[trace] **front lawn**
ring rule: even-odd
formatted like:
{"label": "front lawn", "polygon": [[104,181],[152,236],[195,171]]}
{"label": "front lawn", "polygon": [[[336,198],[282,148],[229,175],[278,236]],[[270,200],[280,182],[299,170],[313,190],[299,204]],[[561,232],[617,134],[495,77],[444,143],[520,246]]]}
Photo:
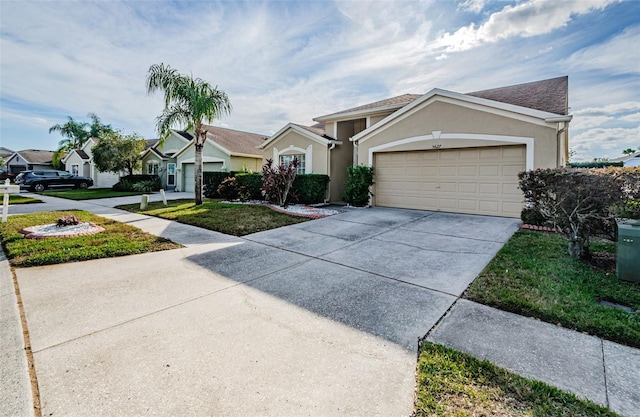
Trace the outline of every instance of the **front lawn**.
{"label": "front lawn", "polygon": [[10,194],[9,197],[9,205],[23,204],[42,203],[42,201],[38,199],[17,194]]}
{"label": "front lawn", "polygon": [[175,200],[168,202],[168,206],[164,206],[161,202],[150,203],[147,210],[141,212],[139,204],[124,205],[116,207],[137,213],[155,216],[216,231],[227,234],[238,236],[242,236],[253,233],[272,229],[292,224],[308,221],[308,218],[299,217],[277,212],[267,207],[254,205],[222,203],[217,200],[209,200],[197,207],[192,200]]}
{"label": "front lawn", "polygon": [[120,191],[116,191],[106,188],[104,189],[80,189],[58,190],[52,190],[46,191],[40,194],[49,196],[63,198],[73,200],[83,200],[107,198],[141,195],[146,193],[131,191],[132,192]]}
{"label": "front lawn", "polygon": [[[179,248],[181,246],[166,239],[154,236],[143,232],[139,229],[126,224],[100,217],[84,211],[51,211],[31,214],[10,216],[6,223],[0,223],[0,239],[5,252],[12,265],[20,267],[54,264],[92,259],[112,257]],[[38,225],[53,224],[62,216],[72,214],[84,221],[92,222],[104,228],[104,232],[92,235],[64,238],[26,239],[19,231],[24,228]]]}
{"label": "front lawn", "polygon": [[579,400],[576,396],[534,380],[524,378],[491,364],[487,361],[481,361],[463,353],[442,346],[429,343],[423,343],[420,350],[417,373],[417,386],[415,408],[415,416],[585,416],[618,416],[613,412],[587,401]]}
{"label": "front lawn", "polygon": [[[592,242],[591,249],[599,263],[604,265],[604,269],[570,258],[567,253],[567,243],[562,237],[552,233],[520,231],[511,238],[464,294],[465,298],[504,310],[539,319],[634,347],[640,346],[640,285],[619,280],[611,263],[614,259],[615,246],[610,241]],[[635,309],[636,313],[598,304],[601,300]]]}

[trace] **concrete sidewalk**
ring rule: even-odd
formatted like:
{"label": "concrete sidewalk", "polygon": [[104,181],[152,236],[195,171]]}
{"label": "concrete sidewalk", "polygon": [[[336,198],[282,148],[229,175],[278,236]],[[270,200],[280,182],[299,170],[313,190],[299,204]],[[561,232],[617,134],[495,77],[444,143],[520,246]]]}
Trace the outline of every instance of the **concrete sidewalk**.
{"label": "concrete sidewalk", "polygon": [[631,417],[640,416],[640,350],[567,329],[534,319],[503,311],[460,298],[439,324],[431,331],[426,340],[453,348],[470,354],[475,357],[489,361],[523,376],[542,381],[607,407],[621,415]]}
{"label": "concrete sidewalk", "polygon": [[[640,351],[545,323],[460,299],[461,292],[515,230],[507,219],[385,209],[361,210],[239,238],[174,222],[113,209],[115,205],[140,202],[138,197],[78,202],[44,197],[39,210],[78,208],[130,224],[187,246],[182,249],[125,257],[17,270],[26,310],[44,409],[57,415],[127,415],[149,409],[158,415],[210,415],[410,415],[414,383],[416,338],[428,334],[427,341],[444,344],[599,403],[629,417],[640,415]],[[0,414],[12,415],[32,399],[20,342],[18,327],[4,324],[15,319],[13,292],[6,282],[2,288],[2,343],[13,343],[8,349],[11,375],[17,376],[15,401],[0,406]],[[484,224],[481,233],[469,224]],[[0,264],[10,278],[7,261]]]}

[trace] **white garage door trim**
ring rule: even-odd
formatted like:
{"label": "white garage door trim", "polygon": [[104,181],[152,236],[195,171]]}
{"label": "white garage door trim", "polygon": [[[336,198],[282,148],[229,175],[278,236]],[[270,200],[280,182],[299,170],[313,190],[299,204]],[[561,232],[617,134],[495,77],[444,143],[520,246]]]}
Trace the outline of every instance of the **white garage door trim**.
{"label": "white garage door trim", "polygon": [[[515,144],[524,144],[526,147],[526,170],[532,170],[534,166],[534,139],[530,137],[509,136],[497,135],[475,134],[456,133],[442,134],[438,131],[433,131],[431,135],[426,135],[413,137],[399,140],[376,146],[369,149],[368,162],[368,166],[373,166],[373,153],[385,150],[389,151],[394,147],[422,141],[456,140],[463,139],[485,141],[492,141],[507,142]],[[435,147],[432,149],[447,149],[445,148]],[[473,147],[483,147],[480,143],[479,145]],[[430,149],[421,149],[425,151]]]}

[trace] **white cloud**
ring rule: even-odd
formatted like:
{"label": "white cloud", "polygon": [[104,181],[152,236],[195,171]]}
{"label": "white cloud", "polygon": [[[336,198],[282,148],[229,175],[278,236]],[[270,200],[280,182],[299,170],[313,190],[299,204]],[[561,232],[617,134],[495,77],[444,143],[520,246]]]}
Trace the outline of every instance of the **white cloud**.
{"label": "white cloud", "polygon": [[603,70],[615,74],[636,74],[640,73],[640,55],[637,48],[640,43],[640,25],[636,25],[625,29],[622,33],[605,42],[584,48],[574,53],[569,57],[568,62],[572,68],[583,71],[589,69]]}
{"label": "white cloud", "polygon": [[485,0],[467,0],[458,5],[458,9],[476,13],[478,13],[482,11],[485,5]]}
{"label": "white cloud", "polygon": [[576,160],[589,160],[595,157],[615,158],[621,156],[622,149],[633,148],[637,148],[640,144],[640,126],[630,128],[595,128],[587,130],[573,137],[570,141],[570,148],[576,151]]}
{"label": "white cloud", "polygon": [[621,121],[634,123],[636,122],[640,122],[640,112],[636,112],[636,113],[629,114],[624,116],[620,118]]}
{"label": "white cloud", "polygon": [[487,21],[478,26],[474,23],[459,29],[453,33],[445,33],[435,43],[436,49],[448,52],[458,52],[468,50],[484,44],[491,43],[517,36],[528,37],[544,34],[560,28],[566,26],[573,16],[587,13],[603,8],[618,0],[569,0],[559,1],[537,0],[529,0],[512,6],[508,5],[498,12],[491,14]]}

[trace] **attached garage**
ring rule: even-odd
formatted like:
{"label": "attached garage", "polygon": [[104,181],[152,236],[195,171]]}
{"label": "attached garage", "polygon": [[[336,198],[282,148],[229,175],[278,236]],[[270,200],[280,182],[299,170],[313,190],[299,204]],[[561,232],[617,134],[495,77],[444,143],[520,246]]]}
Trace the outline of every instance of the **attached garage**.
{"label": "attached garage", "polygon": [[[185,192],[195,192],[195,163],[185,163],[181,166],[184,171],[184,176],[183,174],[184,182],[183,187]],[[209,162],[203,164],[203,172],[218,172],[223,171],[223,162]]]}
{"label": "attached garage", "polygon": [[376,177],[374,189],[374,204],[381,206],[513,217],[519,217],[522,207],[522,194],[518,187],[518,172],[524,171],[526,166],[526,147],[522,145],[484,147],[395,152],[382,152],[374,154],[374,165],[376,169]]}

